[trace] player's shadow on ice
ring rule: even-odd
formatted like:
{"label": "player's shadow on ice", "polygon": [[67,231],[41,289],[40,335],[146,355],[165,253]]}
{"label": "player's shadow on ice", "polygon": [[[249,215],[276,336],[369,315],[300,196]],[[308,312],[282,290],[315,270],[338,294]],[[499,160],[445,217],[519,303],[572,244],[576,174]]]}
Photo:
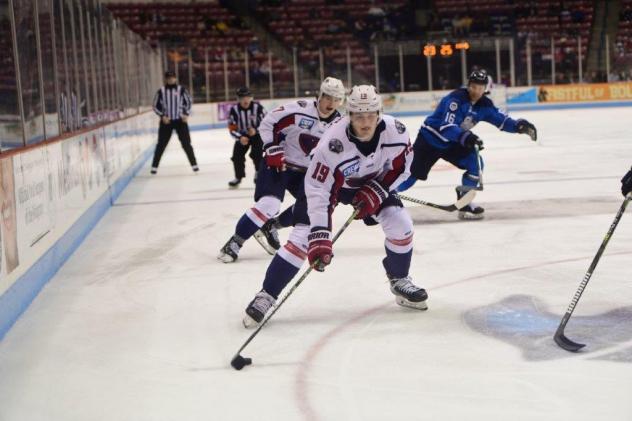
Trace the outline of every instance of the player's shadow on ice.
{"label": "player's shadow on ice", "polygon": [[[578,355],[563,350],[554,343],[553,336],[565,309],[561,309],[559,314],[554,314],[542,309],[546,307],[533,297],[525,295],[512,295],[499,302],[469,310],[463,314],[463,319],[471,329],[520,348],[525,359],[532,361],[550,360]],[[596,315],[584,316],[574,314],[565,330],[566,335],[573,340],[588,345],[580,354],[595,354],[594,359],[632,363],[632,345],[618,347],[618,345],[632,341],[632,306],[627,306]],[[615,348],[612,352],[608,352],[608,348]]]}
{"label": "player's shadow on ice", "polygon": [[[481,221],[498,220],[514,220],[544,218],[581,216],[603,214],[613,214],[621,204],[619,197],[607,197],[587,197],[556,199],[527,200],[484,203],[484,198],[480,204],[485,208],[485,218]],[[448,212],[427,207],[404,202],[412,217],[414,224],[422,225],[458,222],[474,223],[480,221],[460,221],[457,217],[457,212]]]}

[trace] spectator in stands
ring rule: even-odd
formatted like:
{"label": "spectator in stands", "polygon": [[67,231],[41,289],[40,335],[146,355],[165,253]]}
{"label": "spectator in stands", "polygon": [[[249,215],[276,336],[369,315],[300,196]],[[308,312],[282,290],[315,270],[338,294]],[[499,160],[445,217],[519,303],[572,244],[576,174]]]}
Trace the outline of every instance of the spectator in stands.
{"label": "spectator in stands", "polygon": [[260,69],[261,73],[263,74],[265,78],[268,78],[271,71],[272,70],[269,64],[268,60],[264,60],[261,64]]}
{"label": "spectator in stands", "polygon": [[250,70],[250,76],[251,80],[254,85],[259,85],[267,81],[267,77],[265,73],[262,71],[261,66],[258,60],[254,60],[252,63]]}
{"label": "spectator in stands", "polygon": [[383,8],[377,5],[373,4],[369,7],[367,14],[374,17],[382,17],[386,15],[386,14]]}
{"label": "spectator in stands", "polygon": [[453,17],[452,22],[452,32],[453,36],[458,36],[463,35],[462,31],[461,20],[461,16],[457,14]]}
{"label": "spectator in stands", "polygon": [[467,14],[462,18],[461,22],[463,33],[463,35],[468,36],[469,36],[471,27],[473,22],[473,18],[468,14]]}
{"label": "spectator in stands", "polygon": [[247,46],[247,49],[251,57],[256,58],[260,57],[263,53],[262,53],[260,44],[259,40],[257,36],[253,36],[249,42]]}
{"label": "spectator in stands", "polygon": [[370,34],[368,31],[368,28],[366,22],[362,19],[357,19],[354,23],[353,27],[356,34],[359,37],[365,42],[369,40]]}
{"label": "spectator in stands", "polygon": [[575,9],[571,14],[572,20],[574,23],[580,23],[584,21],[585,16],[583,11],[579,9]]}
{"label": "spectator in stands", "polygon": [[225,22],[221,21],[217,23],[216,23],[215,27],[220,34],[222,35],[226,35],[229,29],[228,25]]}
{"label": "spectator in stands", "polygon": [[335,34],[340,32],[342,30],[341,29],[337,21],[336,20],[332,20],[327,27],[327,32],[331,34]]}

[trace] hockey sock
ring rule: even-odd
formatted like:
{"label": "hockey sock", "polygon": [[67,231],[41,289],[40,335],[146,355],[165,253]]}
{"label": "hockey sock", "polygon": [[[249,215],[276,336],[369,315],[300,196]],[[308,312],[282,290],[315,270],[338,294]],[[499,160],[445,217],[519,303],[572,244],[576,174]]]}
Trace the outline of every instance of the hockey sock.
{"label": "hockey sock", "polygon": [[462,184],[463,186],[472,187],[477,187],[479,183],[479,177],[478,175],[474,175],[468,172],[465,172],[462,177]]}
{"label": "hockey sock", "polygon": [[412,249],[405,253],[396,253],[392,251],[385,247],[386,252],[387,256],[383,260],[383,265],[388,275],[393,278],[402,278],[408,276],[409,272],[412,255]]}
{"label": "hockey sock", "polygon": [[260,229],[245,213],[240,219],[237,224],[235,232],[238,236],[245,240],[249,239],[252,235]]}
{"label": "hockey sock", "polygon": [[293,206],[290,206],[281,213],[277,218],[278,221],[282,228],[283,227],[288,227],[293,225]]}
{"label": "hockey sock", "polygon": [[298,272],[300,268],[298,268],[276,254],[268,267],[263,284],[263,289],[275,298],[278,298],[279,294]]}

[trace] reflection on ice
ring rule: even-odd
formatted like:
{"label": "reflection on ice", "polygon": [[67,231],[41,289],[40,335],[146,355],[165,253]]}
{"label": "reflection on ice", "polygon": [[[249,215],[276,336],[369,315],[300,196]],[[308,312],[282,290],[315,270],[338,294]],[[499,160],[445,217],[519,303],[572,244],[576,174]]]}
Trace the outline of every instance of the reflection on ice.
{"label": "reflection on ice", "polygon": [[[527,360],[534,361],[573,357],[578,354],[572,354],[559,348],[553,341],[553,335],[559,323],[561,316],[550,312],[543,303],[534,297],[525,295],[513,295],[494,303],[468,310],[463,317],[468,326],[478,332],[498,339],[521,349],[523,357]],[[632,344],[632,305],[589,316],[573,315],[566,330],[567,335],[572,339],[588,345],[580,354],[599,353],[594,359],[624,362],[632,362],[632,347],[622,351],[614,349],[628,342]],[[613,352],[602,352],[613,348]]]}

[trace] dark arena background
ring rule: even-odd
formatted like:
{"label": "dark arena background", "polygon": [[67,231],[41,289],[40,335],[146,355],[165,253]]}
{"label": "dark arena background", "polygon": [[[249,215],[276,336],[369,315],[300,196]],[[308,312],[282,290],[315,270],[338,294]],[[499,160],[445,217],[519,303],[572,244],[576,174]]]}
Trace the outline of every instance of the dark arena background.
{"label": "dark arena background", "polygon": [[[212,1],[0,0],[0,421],[171,420],[582,420],[632,420],[632,223],[623,178],[632,163],[632,0],[593,1],[429,0],[260,0]],[[380,118],[408,135],[417,160],[433,152],[416,146],[442,109],[457,110],[458,103],[442,100],[473,85],[471,73],[486,70],[485,98],[508,117],[497,124],[476,123],[476,101],[465,102],[466,121],[454,123],[451,112],[436,129],[443,141],[465,148],[468,130],[485,144],[476,156],[481,176],[469,198],[485,209],[482,220],[462,220],[455,190],[462,182],[463,165],[440,159],[429,174],[399,196],[413,223],[410,279],[428,292],[427,311],[397,306],[382,262],[387,244],[381,226],[348,219],[354,208],[340,203],[331,218],[335,258],[322,274],[303,264],[287,302],[279,296],[259,331],[243,328],[244,311],[260,290],[273,257],[254,240],[237,245],[238,260],[226,259],[225,245],[244,220],[261,218],[258,176],[272,163],[270,145],[291,141],[286,126],[307,130],[324,118],[275,121],[270,139],[258,127],[289,107],[308,107],[331,95],[320,87],[326,77],[340,79],[347,97],[339,106],[342,119],[351,119],[352,87],[373,84],[381,98]],[[288,227],[278,230],[281,248],[303,259],[307,256]],[[527,130],[508,129],[515,119],[537,127],[536,142]],[[296,204],[290,192],[281,198],[280,212]],[[451,127],[465,133],[456,140],[442,136]],[[309,166],[303,178],[327,177]],[[255,100],[257,110],[239,105],[243,97]],[[567,339],[587,346],[569,353]],[[342,143],[330,143],[332,153],[342,153]]]}

